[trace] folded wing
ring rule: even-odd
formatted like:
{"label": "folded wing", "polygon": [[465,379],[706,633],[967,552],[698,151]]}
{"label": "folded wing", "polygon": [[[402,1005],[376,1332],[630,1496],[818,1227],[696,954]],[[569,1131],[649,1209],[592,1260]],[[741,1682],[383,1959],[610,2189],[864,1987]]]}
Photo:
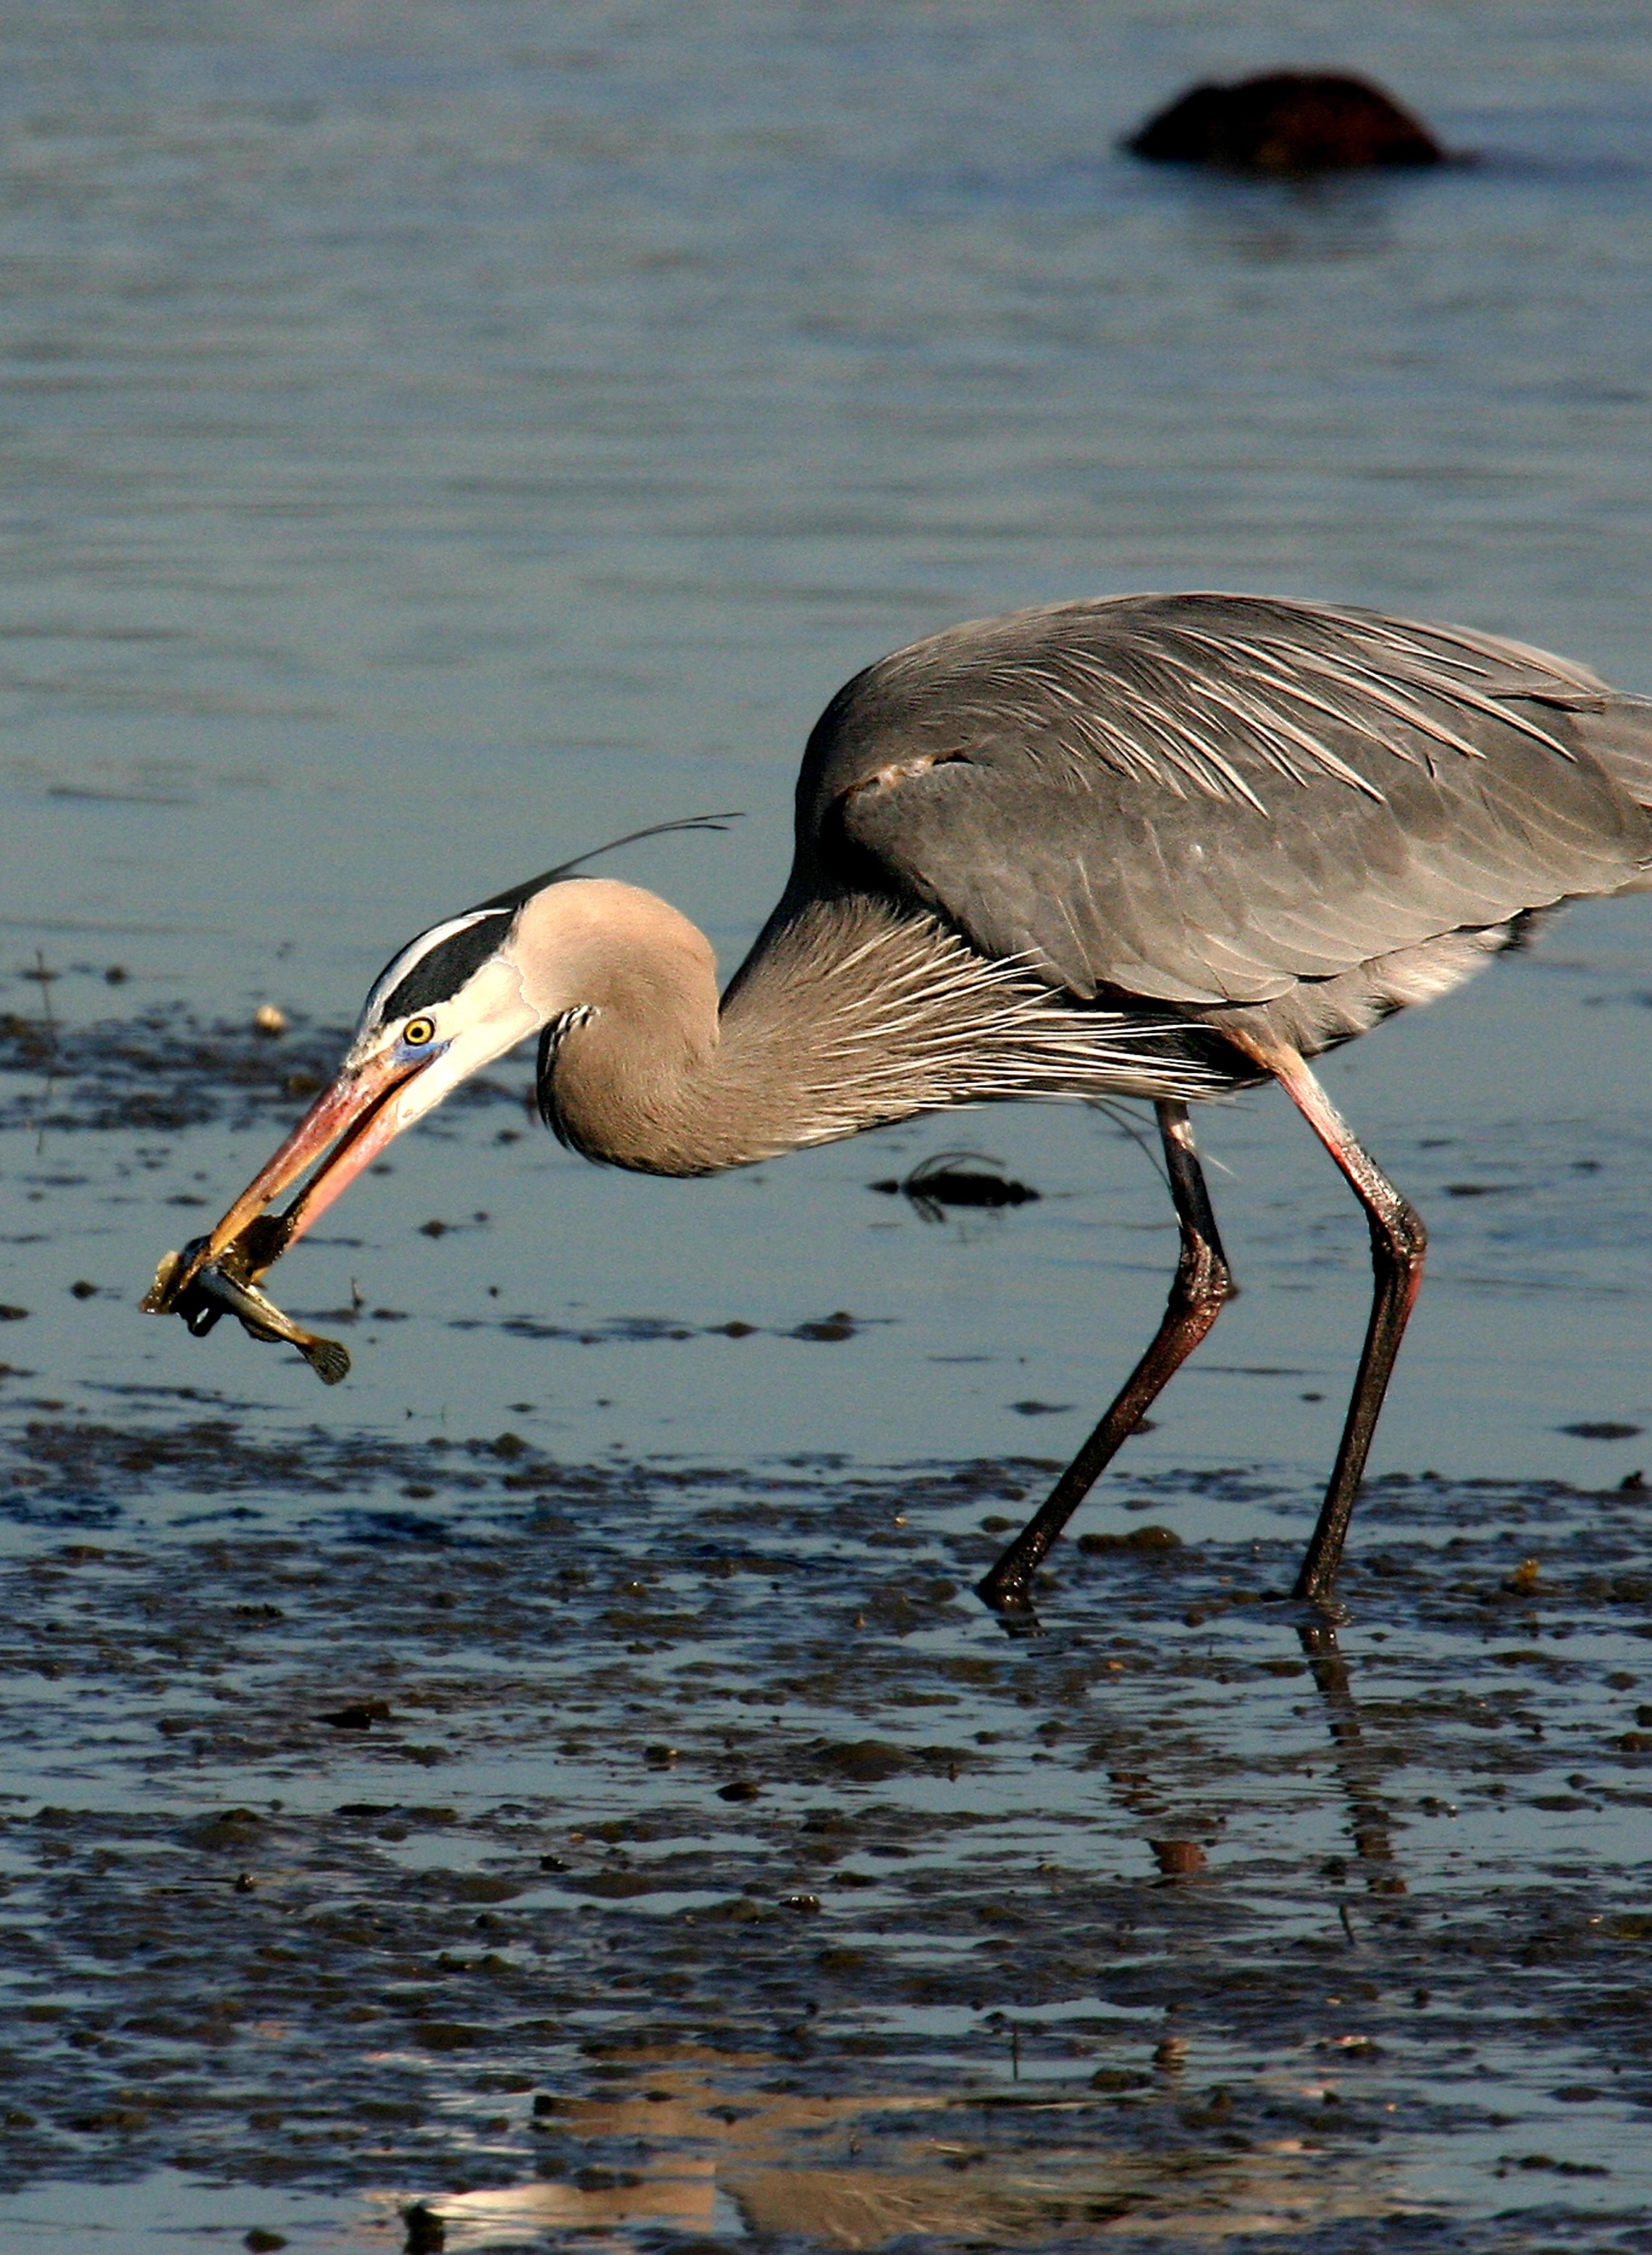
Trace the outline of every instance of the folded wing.
{"label": "folded wing", "polygon": [[1086,998],[1107,987],[1186,1004],[1261,1001],[1454,930],[1484,928],[1568,896],[1618,890],[1652,865],[1652,705],[1614,692],[1584,668],[1522,645],[1457,629],[1258,598],[1186,595],[1066,605],[958,628],[881,659],[839,692],[813,734],[799,783],[799,881],[881,889],[934,907],[990,957],[1020,956],[1053,982]]}

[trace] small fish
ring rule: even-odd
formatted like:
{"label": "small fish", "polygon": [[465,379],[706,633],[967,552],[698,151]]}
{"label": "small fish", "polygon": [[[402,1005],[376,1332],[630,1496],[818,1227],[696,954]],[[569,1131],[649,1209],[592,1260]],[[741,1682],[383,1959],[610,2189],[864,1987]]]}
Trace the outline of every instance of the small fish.
{"label": "small fish", "polygon": [[250,1337],[265,1340],[282,1340],[292,1345],[326,1385],[340,1383],[351,1368],[351,1358],[343,1345],[310,1332],[279,1309],[254,1282],[232,1276],[222,1263],[206,1265],[197,1272],[180,1293],[173,1295],[173,1282],[198,1248],[199,1243],[167,1254],[158,1265],[153,1286],[140,1304],[147,1313],[178,1313],[194,1337],[204,1337],[226,1313],[235,1317]]}

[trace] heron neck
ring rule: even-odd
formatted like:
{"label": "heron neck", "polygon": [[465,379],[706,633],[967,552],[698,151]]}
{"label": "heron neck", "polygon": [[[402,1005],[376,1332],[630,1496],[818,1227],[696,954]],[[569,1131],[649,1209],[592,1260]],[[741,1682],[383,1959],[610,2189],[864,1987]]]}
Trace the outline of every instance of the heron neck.
{"label": "heron neck", "polygon": [[564,1142],[594,1159],[659,1175],[697,1176],[748,1164],[996,1090],[976,1085],[990,1068],[990,1029],[1018,1006],[1004,975],[933,921],[864,899],[809,902],[795,917],[766,932],[731,986],[712,1023],[701,1027],[606,1009],[569,1030],[558,1048],[542,1094],[550,1120]]}

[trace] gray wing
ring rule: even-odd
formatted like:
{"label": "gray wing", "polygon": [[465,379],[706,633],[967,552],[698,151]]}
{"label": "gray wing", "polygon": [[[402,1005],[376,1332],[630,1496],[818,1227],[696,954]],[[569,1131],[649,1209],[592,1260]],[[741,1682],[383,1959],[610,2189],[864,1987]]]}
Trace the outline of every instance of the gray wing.
{"label": "gray wing", "polygon": [[845,686],[816,727],[799,779],[797,885],[875,886],[934,907],[990,956],[1023,956],[1057,983],[1086,998],[1105,986],[1182,1003],[1256,1002],[1459,928],[1482,928],[1568,896],[1619,890],[1652,864],[1652,704],[1614,693],[1586,669],[1532,649],[1467,630],[1257,598],[1186,594],[1061,606],[962,626],[886,657]]}

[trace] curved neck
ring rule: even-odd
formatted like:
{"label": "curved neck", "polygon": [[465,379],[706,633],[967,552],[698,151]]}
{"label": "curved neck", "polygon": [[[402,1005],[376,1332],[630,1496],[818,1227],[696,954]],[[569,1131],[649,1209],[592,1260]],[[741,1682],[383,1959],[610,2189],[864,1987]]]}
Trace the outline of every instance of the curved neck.
{"label": "curved neck", "polygon": [[1027,993],[935,923],[867,899],[809,902],[793,920],[764,934],[717,1010],[710,997],[637,981],[587,1013],[571,1010],[548,1027],[542,1052],[541,1108],[562,1140],[591,1158],[646,1172],[690,1177],[747,1164],[936,1107],[1008,1090],[991,1085],[993,1029],[1008,1029],[1027,1010]]}

